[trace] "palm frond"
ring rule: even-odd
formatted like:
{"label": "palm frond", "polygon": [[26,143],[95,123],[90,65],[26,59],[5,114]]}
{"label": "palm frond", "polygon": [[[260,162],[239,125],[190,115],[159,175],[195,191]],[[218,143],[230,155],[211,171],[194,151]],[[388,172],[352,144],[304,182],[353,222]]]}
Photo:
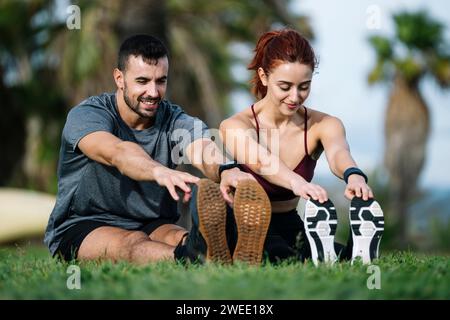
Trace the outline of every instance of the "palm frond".
{"label": "palm frond", "polygon": [[430,76],[436,80],[442,88],[447,88],[450,84],[449,55],[448,50],[444,49],[448,46],[443,36],[444,25],[431,17],[427,11],[420,10],[416,12],[401,12],[393,15],[396,29],[396,35],[392,38],[380,35],[370,36],[369,41],[376,54],[377,61],[375,67],[369,72],[368,81],[371,84],[376,82],[391,81],[398,75],[402,76],[411,85],[417,85],[425,75]]}
{"label": "palm frond", "polygon": [[442,42],[443,26],[441,23],[434,20],[429,15],[427,11],[419,11],[414,13],[406,12],[399,13],[394,15],[394,19],[396,27],[396,36],[404,45],[410,49],[422,50],[436,50]]}
{"label": "palm frond", "polygon": [[450,55],[436,55],[431,58],[429,63],[430,65],[430,69],[429,71],[432,76],[443,89],[450,88]]}

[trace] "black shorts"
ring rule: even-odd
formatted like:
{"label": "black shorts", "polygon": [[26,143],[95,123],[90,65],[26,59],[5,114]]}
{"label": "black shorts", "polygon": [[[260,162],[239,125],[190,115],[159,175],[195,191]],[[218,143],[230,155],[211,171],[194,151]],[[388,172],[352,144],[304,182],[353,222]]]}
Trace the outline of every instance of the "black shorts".
{"label": "black shorts", "polygon": [[[63,235],[59,246],[56,253],[60,258],[66,261],[71,261],[77,258],[78,251],[83,241],[87,236],[91,232],[96,229],[100,227],[107,226],[112,226],[105,222],[96,221],[92,220],[84,220],[86,221],[81,221],[75,224],[66,231],[65,231]],[[159,227],[165,224],[175,224],[177,220],[171,219],[164,219],[156,219],[146,224],[141,228],[134,230],[137,231],[141,231],[149,235]]]}
{"label": "black shorts", "polygon": [[[264,257],[268,257],[271,262],[275,262],[292,257],[299,257],[301,258],[310,256],[310,249],[306,237],[303,222],[298,214],[296,209],[286,212],[272,214],[264,245]],[[231,253],[233,253],[237,243],[238,236],[236,223],[232,209],[227,206],[227,240]]]}

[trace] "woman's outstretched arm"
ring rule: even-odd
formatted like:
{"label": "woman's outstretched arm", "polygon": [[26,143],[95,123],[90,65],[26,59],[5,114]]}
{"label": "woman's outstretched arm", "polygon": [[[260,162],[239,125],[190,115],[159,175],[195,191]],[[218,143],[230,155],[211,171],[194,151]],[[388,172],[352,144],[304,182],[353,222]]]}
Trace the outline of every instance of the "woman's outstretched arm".
{"label": "woman's outstretched arm", "polygon": [[[320,122],[320,135],[319,137],[324,149],[329,166],[334,175],[342,179],[344,178],[344,172],[350,168],[357,168],[357,165],[351,155],[349,146],[346,138],[345,129],[342,123],[337,117],[327,116]],[[348,183],[345,192],[345,196],[349,199],[353,198],[354,196],[361,197],[365,200],[374,196],[364,177],[357,174],[353,174],[348,177]]]}
{"label": "woman's outstretched arm", "polygon": [[[315,184],[309,183],[299,175],[290,170],[279,157],[257,142],[255,138],[255,130],[248,127],[246,123],[239,119],[230,118],[221,122],[220,129],[221,139],[225,144],[227,151],[240,163],[247,165],[253,172],[264,177],[267,181],[290,190],[295,194],[306,199],[310,197],[321,202],[327,201],[328,197],[327,192],[321,187]],[[286,147],[279,141],[280,147]]]}

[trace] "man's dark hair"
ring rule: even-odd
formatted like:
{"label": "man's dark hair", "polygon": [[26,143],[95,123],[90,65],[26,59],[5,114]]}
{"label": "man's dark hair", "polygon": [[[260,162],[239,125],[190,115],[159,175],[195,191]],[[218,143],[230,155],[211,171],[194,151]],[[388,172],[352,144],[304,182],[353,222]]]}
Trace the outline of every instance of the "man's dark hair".
{"label": "man's dark hair", "polygon": [[142,34],[138,34],[140,35],[135,35],[128,38],[122,43],[119,50],[118,59],[118,70],[125,71],[129,56],[132,55],[136,57],[141,56],[146,63],[155,63],[159,59],[163,57],[168,56],[168,51],[166,47],[161,40],[153,36]]}

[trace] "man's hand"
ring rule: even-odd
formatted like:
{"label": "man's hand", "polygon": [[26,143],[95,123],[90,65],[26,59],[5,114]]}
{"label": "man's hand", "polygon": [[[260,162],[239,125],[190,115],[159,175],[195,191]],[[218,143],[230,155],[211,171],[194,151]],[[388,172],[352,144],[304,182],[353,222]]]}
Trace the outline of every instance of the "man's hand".
{"label": "man's hand", "polygon": [[251,179],[257,181],[251,174],[243,172],[238,168],[235,168],[223,171],[221,175],[220,185],[220,189],[223,197],[228,204],[233,205],[233,198],[231,194],[232,189],[236,188],[239,181]]}
{"label": "man's hand", "polygon": [[191,189],[188,185],[190,183],[197,183],[200,179],[188,173],[174,170],[167,168],[163,166],[158,166],[153,169],[153,175],[156,181],[159,185],[167,188],[170,194],[175,201],[179,201],[179,197],[176,191],[176,186],[184,192],[183,202],[186,203],[190,200],[192,194]]}
{"label": "man's hand", "polygon": [[348,183],[344,193],[345,197],[350,200],[355,196],[360,198],[362,197],[364,201],[374,197],[373,193],[369,186],[366,183],[364,177],[361,176],[356,174],[351,174],[348,179]]}

